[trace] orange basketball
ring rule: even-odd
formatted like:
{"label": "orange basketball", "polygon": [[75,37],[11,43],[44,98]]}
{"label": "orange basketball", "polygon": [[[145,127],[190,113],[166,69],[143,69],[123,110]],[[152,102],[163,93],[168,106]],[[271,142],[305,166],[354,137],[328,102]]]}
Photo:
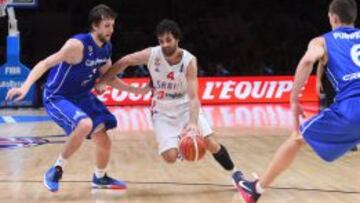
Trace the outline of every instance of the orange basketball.
{"label": "orange basketball", "polygon": [[201,160],[204,156],[206,152],[206,144],[205,140],[203,136],[195,132],[189,132],[181,138],[179,146],[179,150],[180,152],[183,156],[185,160],[190,161],[197,161]]}

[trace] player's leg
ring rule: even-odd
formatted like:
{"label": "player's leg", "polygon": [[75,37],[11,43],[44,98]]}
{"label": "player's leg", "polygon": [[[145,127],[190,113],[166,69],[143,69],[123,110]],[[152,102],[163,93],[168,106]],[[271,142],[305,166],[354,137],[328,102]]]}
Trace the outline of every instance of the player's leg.
{"label": "player's leg", "polygon": [[200,111],[199,116],[199,120],[198,124],[199,128],[201,134],[205,136],[205,140],[207,148],[207,149],[213,156],[216,161],[227,171],[228,171],[232,178],[234,182],[238,182],[241,178],[243,175],[241,171],[238,171],[233,162],[229,153],[225,146],[219,143],[216,139],[216,135],[211,128],[202,111]]}
{"label": "player's leg", "polygon": [[218,143],[215,138],[215,133],[213,133],[206,136],[205,139],[208,151],[211,152],[214,158],[225,170],[229,171],[233,171],[235,168],[234,164],[225,146],[223,145]]}
{"label": "player's leg", "polygon": [[284,142],[276,152],[273,158],[265,171],[264,175],[258,180],[252,181],[247,181],[242,179],[236,182],[236,186],[242,195],[244,199],[247,203],[253,203],[257,201],[260,197],[264,190],[264,188],[268,187],[272,181],[291,165],[300,149],[305,143],[302,137],[298,132],[294,132],[291,137]]}
{"label": "player's leg", "polygon": [[81,107],[91,118],[93,122],[93,128],[91,132],[91,136],[87,137],[92,139],[95,145],[95,161],[96,165],[92,181],[93,188],[99,188],[122,189],[126,189],[127,187],[125,182],[118,180],[114,179],[107,175],[106,170],[108,163],[110,159],[111,149],[111,141],[107,133],[107,130],[115,128],[117,125],[117,121],[114,115],[109,112],[102,102],[97,99],[94,95],[90,94],[91,95],[86,96],[77,102],[77,105]]}
{"label": "player's leg", "polygon": [[305,141],[304,140],[300,134],[296,132],[294,132],[278,149],[275,154],[272,160],[265,171],[265,172],[263,176],[259,181],[259,183],[262,188],[266,188],[272,183],[274,179],[278,176],[285,170],[290,167],[291,164],[294,160],[297,154],[301,148],[305,145]]}
{"label": "player's leg", "polygon": [[181,122],[181,118],[177,117],[175,118],[167,116],[161,113],[157,113],[152,115],[152,122],[156,139],[158,146],[158,152],[162,157],[165,162],[171,164],[176,162],[179,157],[178,145],[179,143],[179,135],[183,125],[185,125],[185,121]]}
{"label": "player's leg", "polygon": [[177,161],[178,157],[178,149],[176,148],[172,148],[170,149],[169,149],[161,153],[161,157],[162,156],[164,161],[171,164],[171,163],[175,163]]}
{"label": "player's leg", "polygon": [[[105,172],[105,170],[107,166],[110,159],[111,149],[112,144],[110,139],[105,130],[103,124],[101,124],[101,125],[97,127],[98,131],[96,129],[95,131],[91,136],[95,146],[95,164],[96,164],[95,168],[101,170]],[[99,174],[99,176],[103,176],[105,174]]]}
{"label": "player's leg", "polygon": [[71,133],[69,138],[65,144],[63,149],[60,155],[65,160],[69,159],[70,158],[72,154],[78,150],[88,134],[91,132],[93,124],[92,125],[92,120],[89,118],[82,118],[78,123],[75,128],[73,132]]}
{"label": "player's leg", "polygon": [[358,143],[360,142],[360,137],[358,131],[358,127],[360,124],[360,111],[357,107],[360,103],[357,98],[355,99],[349,99],[349,101],[343,101],[340,103],[335,103],[328,108],[322,111],[316,116],[305,122],[301,127],[301,133],[303,136],[296,134],[290,138],[279,148],[263,176],[257,181],[252,182],[244,180],[240,181],[237,186],[242,195],[247,202],[256,202],[264,188],[268,187],[274,179],[280,175],[284,170],[288,168],[293,161],[299,149],[303,146],[305,142],[324,160],[329,162],[335,160],[343,155]]}
{"label": "player's leg", "polygon": [[217,142],[215,134],[209,124],[205,117],[205,116],[202,111],[200,111],[198,125],[200,133],[205,137],[205,141],[206,143],[207,149],[213,156],[216,161],[226,170],[232,172],[232,173],[236,171],[234,164],[225,146]]}
{"label": "player's leg", "polygon": [[44,184],[50,191],[55,192],[59,189],[59,182],[62,177],[63,169],[64,168],[67,161],[71,156],[71,155],[79,149],[87,134],[90,133],[92,124],[91,120],[89,118],[85,118],[80,120],[77,126],[74,130],[70,135],[70,137],[66,142],[63,149],[55,163],[44,175]]}
{"label": "player's leg", "polygon": [[90,118],[80,109],[71,102],[64,98],[58,97],[60,98],[56,98],[44,101],[45,108],[50,116],[59,126],[63,128],[66,133],[70,136],[65,144],[63,149],[55,163],[44,175],[44,184],[49,190],[54,192],[59,189],[59,181],[62,177],[63,169],[66,163],[68,158],[70,158],[73,153],[78,150],[86,136],[91,132],[92,126],[92,122]]}
{"label": "player's leg", "polygon": [[121,189],[126,189],[127,187],[126,183],[120,180],[117,180],[107,175],[107,166],[110,159],[111,149],[111,141],[107,133],[106,132],[103,124],[101,124],[96,128],[100,130],[99,131],[95,130],[95,134],[94,132],[91,137],[95,145],[95,158],[96,163],[95,170],[93,175],[92,184],[93,188],[100,188]]}

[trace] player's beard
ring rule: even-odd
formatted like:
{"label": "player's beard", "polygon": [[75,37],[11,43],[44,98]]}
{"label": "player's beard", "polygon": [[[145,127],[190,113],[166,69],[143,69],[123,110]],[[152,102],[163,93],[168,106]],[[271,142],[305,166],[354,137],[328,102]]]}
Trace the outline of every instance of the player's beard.
{"label": "player's beard", "polygon": [[162,53],[163,51],[164,55],[168,57],[173,55],[176,51],[177,50],[177,46],[176,45],[173,47],[162,48]]}
{"label": "player's beard", "polygon": [[106,36],[102,34],[98,34],[98,36],[97,36],[99,40],[103,43],[107,43],[109,41],[106,37]]}

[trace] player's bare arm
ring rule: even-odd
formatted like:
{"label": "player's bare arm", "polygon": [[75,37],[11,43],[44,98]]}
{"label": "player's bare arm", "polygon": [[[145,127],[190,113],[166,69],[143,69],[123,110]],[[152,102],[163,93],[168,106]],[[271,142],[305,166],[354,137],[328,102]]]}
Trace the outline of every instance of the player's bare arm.
{"label": "player's bare arm", "polygon": [[187,71],[186,76],[188,85],[187,90],[190,101],[190,113],[189,124],[187,128],[187,130],[196,130],[196,127],[198,123],[199,112],[200,108],[200,103],[198,95],[198,88],[197,69],[198,71],[197,65],[197,61],[195,57],[190,63],[187,69]]}
{"label": "player's bare arm", "polygon": [[127,55],[123,57],[113,64],[112,69],[111,67],[109,71],[107,71],[102,79],[103,80],[107,81],[108,80],[114,80],[118,74],[126,70],[126,68],[130,66],[145,65],[147,64],[150,56],[151,51],[150,48],[146,48],[146,49]]}
{"label": "player's bare arm", "polygon": [[[108,80],[105,80],[107,74],[111,75],[115,75],[119,73],[115,73],[109,72],[119,66],[115,66],[116,65],[115,63],[113,68],[112,67],[112,63],[110,59],[104,66],[100,68],[100,71],[102,75],[104,75],[103,79],[96,85],[95,89],[100,90],[102,93],[101,89],[103,89],[105,84],[106,84],[114,88],[125,91],[132,92],[138,94],[144,94],[148,93],[151,89],[149,85],[148,85],[144,87],[136,87],[128,84],[122,80],[117,77],[112,77]],[[128,58],[125,60],[131,60],[126,62],[129,64],[122,70],[124,70],[129,66],[133,66],[137,65],[146,64],[149,59],[149,56],[146,56],[146,51],[149,49],[145,49],[145,50],[131,54],[128,55],[122,58]],[[121,58],[118,62],[122,60]],[[121,69],[120,72],[122,72]]]}
{"label": "player's bare arm", "polygon": [[323,37],[317,37],[310,41],[308,48],[306,52],[300,61],[298,65],[296,70],[294,82],[294,86],[291,93],[290,100],[294,118],[294,129],[297,130],[299,129],[299,116],[305,116],[299,104],[298,97],[302,88],[312,71],[314,64],[318,61],[324,57],[325,53],[324,45],[324,41]]}
{"label": "player's bare arm", "polygon": [[47,71],[52,67],[62,62],[66,62],[70,64],[74,64],[79,63],[82,59],[83,45],[79,40],[73,39],[69,39],[59,51],[51,55],[37,63],[31,71],[24,83],[20,88],[12,88],[7,94],[6,100],[13,100],[15,97],[15,101],[18,101],[24,98],[32,85]]}
{"label": "player's bare arm", "polygon": [[323,89],[322,83],[322,79],[324,74],[325,68],[327,62],[327,58],[325,53],[324,57],[323,57],[319,60],[316,72],[316,90],[318,95],[320,95],[320,94]]}
{"label": "player's bare arm", "polygon": [[319,61],[316,72],[316,91],[318,95],[320,95],[322,90],[323,90],[322,83],[322,79],[324,71],[324,65]]}
{"label": "player's bare arm", "polygon": [[[104,81],[100,81],[95,85],[95,89],[98,94],[102,94],[105,90],[107,84],[108,85],[116,89],[120,90],[134,93],[139,94],[145,94],[152,90],[151,89],[149,85],[147,85],[144,87],[136,87],[129,84],[117,77],[113,78],[115,79]],[[101,68],[100,69],[100,73],[101,71],[102,75],[106,74],[107,71],[109,71],[112,65],[111,61],[109,62]]]}

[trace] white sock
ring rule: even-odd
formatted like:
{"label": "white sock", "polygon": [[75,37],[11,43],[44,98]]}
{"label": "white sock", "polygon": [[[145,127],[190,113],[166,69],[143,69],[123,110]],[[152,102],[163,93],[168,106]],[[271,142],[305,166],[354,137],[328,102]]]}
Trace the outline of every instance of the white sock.
{"label": "white sock", "polygon": [[94,172],[96,177],[99,178],[103,178],[104,177],[106,172],[106,168],[102,169],[100,169],[96,167],[95,168]]}
{"label": "white sock", "polygon": [[234,173],[239,170],[235,167],[231,170],[231,173]]}
{"label": "white sock", "polygon": [[265,190],[265,188],[264,190],[260,184],[260,182],[257,182],[255,186],[256,190],[257,193],[262,194]]}
{"label": "white sock", "polygon": [[65,166],[67,162],[67,160],[63,158],[61,154],[60,154],[54,165],[55,166],[59,166],[63,169]]}
{"label": "white sock", "polygon": [[227,171],[229,172],[231,176],[237,171],[238,171],[236,167],[232,168],[234,169]]}

